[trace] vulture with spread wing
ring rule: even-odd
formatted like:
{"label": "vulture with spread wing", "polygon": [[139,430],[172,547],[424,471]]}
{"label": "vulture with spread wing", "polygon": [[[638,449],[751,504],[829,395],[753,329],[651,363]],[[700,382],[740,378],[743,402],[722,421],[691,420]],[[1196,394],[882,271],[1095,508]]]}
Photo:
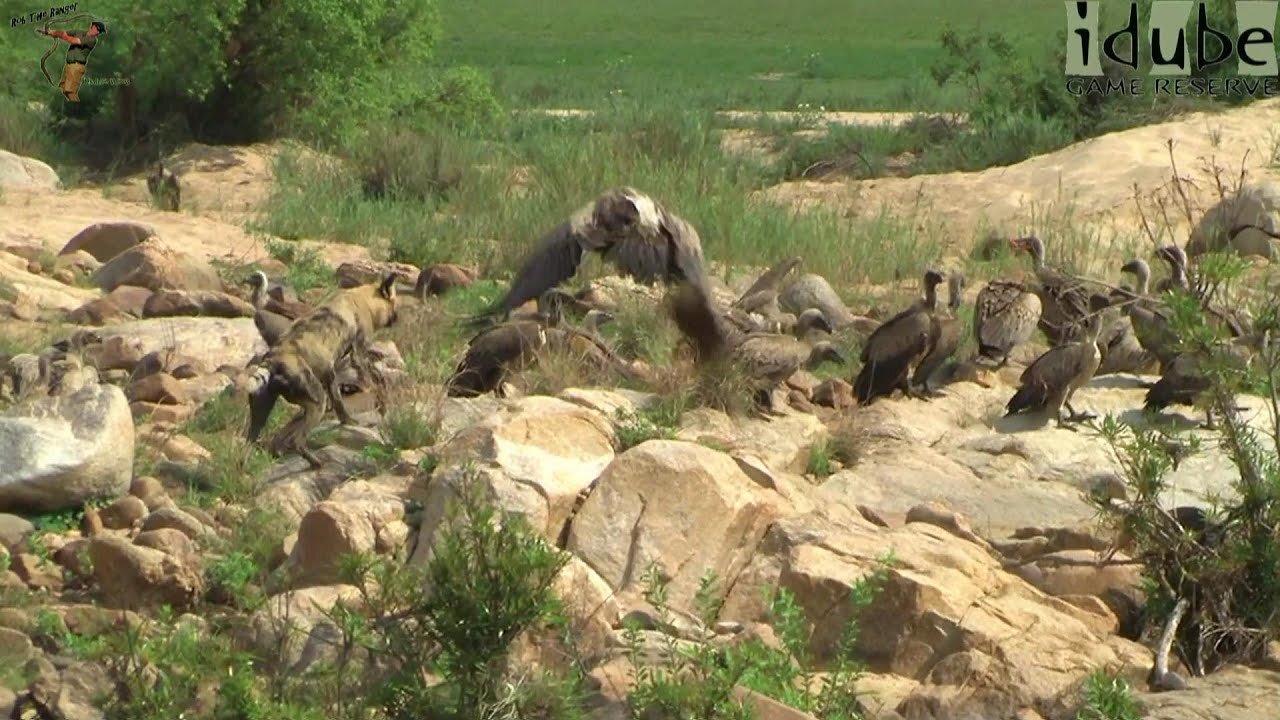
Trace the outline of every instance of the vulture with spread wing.
{"label": "vulture with spread wing", "polygon": [[499,316],[504,317],[514,309],[575,276],[586,253],[597,253],[614,264],[619,271],[643,283],[686,281],[700,284],[704,283],[704,263],[700,238],[694,227],[647,195],[633,188],[623,187],[608,190],[544,236],[516,274],[505,296],[470,321],[480,326]]}

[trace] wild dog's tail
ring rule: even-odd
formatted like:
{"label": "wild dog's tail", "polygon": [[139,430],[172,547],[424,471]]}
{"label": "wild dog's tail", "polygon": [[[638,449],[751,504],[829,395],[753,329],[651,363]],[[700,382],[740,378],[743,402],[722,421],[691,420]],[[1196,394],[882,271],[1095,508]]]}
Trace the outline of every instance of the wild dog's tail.
{"label": "wild dog's tail", "polygon": [[248,394],[253,395],[258,393],[263,387],[269,383],[272,376],[272,362],[268,361],[256,366],[253,372],[245,383],[244,387]]}
{"label": "wild dog's tail", "polygon": [[281,387],[279,361],[270,360],[256,368],[247,384],[249,403],[249,420],[245,437],[248,442],[256,442],[267,422],[281,393]]}

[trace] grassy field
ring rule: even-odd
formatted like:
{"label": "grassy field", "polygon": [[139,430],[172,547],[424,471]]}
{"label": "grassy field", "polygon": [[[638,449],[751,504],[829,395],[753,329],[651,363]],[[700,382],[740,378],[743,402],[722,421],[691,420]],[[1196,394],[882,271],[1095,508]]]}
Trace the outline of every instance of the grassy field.
{"label": "grassy field", "polygon": [[764,0],[651,0],[642,4],[609,0],[567,0],[554,12],[545,4],[502,0],[459,0],[443,4],[445,36],[437,54],[450,62],[475,65],[492,73],[506,101],[516,107],[602,107],[618,94],[648,98],[684,97],[687,107],[794,109],[800,102],[833,110],[916,110],[923,103],[953,105],[931,89],[927,70],[940,57],[939,34],[947,28],[1004,32],[1031,53],[1051,50],[1064,21],[1061,3],[1002,0],[961,4],[944,0],[901,0],[889,3],[841,0],[804,0],[787,3]]}

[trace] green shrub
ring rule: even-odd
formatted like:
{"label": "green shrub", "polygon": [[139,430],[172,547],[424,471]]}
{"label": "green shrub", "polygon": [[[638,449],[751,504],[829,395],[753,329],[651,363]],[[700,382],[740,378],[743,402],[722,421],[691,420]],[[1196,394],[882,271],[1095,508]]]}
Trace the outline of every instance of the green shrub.
{"label": "green shrub", "polygon": [[[1204,257],[1198,268],[1204,297],[1177,289],[1164,293],[1180,352],[1194,356],[1208,385],[1196,404],[1216,418],[1218,443],[1237,470],[1231,495],[1206,512],[1207,528],[1184,528],[1166,508],[1170,472],[1200,447],[1170,429],[1129,425],[1109,416],[1098,427],[1123,469],[1129,501],[1120,505],[1101,497],[1092,499],[1120,532],[1119,544],[1141,561],[1148,591],[1145,617],[1155,629],[1163,626],[1179,599],[1186,599],[1190,605],[1175,634],[1174,648],[1193,674],[1209,673],[1229,662],[1247,662],[1261,657],[1268,642],[1280,636],[1280,541],[1274,531],[1280,521],[1280,420],[1270,416],[1263,432],[1246,422],[1235,400],[1240,392],[1256,392],[1273,404],[1280,395],[1280,356],[1271,344],[1255,337],[1226,342],[1224,326],[1203,309],[1238,281],[1244,265],[1237,256]],[[1280,307],[1273,297],[1265,297],[1254,315],[1261,322],[1254,330],[1264,337],[1273,331]],[[1242,362],[1241,353],[1252,356],[1251,362]]]}
{"label": "green shrub", "polygon": [[1075,716],[1075,720],[1138,720],[1142,717],[1141,708],[1127,682],[1123,677],[1098,669],[1087,678],[1084,688],[1084,703]]}

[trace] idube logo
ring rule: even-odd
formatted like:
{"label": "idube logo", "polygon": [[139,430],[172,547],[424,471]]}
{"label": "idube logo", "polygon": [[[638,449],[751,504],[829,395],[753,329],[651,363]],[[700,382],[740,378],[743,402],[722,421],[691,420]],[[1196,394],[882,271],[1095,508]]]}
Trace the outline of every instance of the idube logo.
{"label": "idube logo", "polygon": [[[1145,33],[1140,30],[1137,2],[1129,3],[1127,24],[1104,34],[1099,28],[1102,3],[1098,0],[1065,1],[1067,18],[1066,59],[1067,90],[1073,94],[1140,94],[1148,90],[1147,78],[1133,77],[1119,79],[1106,77],[1102,65],[1104,58],[1138,70],[1142,59],[1149,59],[1150,90],[1158,95],[1175,95],[1280,94],[1280,81],[1274,30],[1279,2],[1275,0],[1242,0],[1235,2],[1236,28],[1211,27],[1205,3],[1191,0],[1153,0]],[[1203,77],[1203,70],[1229,61],[1234,56],[1236,60],[1235,77]],[[1195,10],[1194,28],[1195,58],[1192,62],[1187,27]]]}

